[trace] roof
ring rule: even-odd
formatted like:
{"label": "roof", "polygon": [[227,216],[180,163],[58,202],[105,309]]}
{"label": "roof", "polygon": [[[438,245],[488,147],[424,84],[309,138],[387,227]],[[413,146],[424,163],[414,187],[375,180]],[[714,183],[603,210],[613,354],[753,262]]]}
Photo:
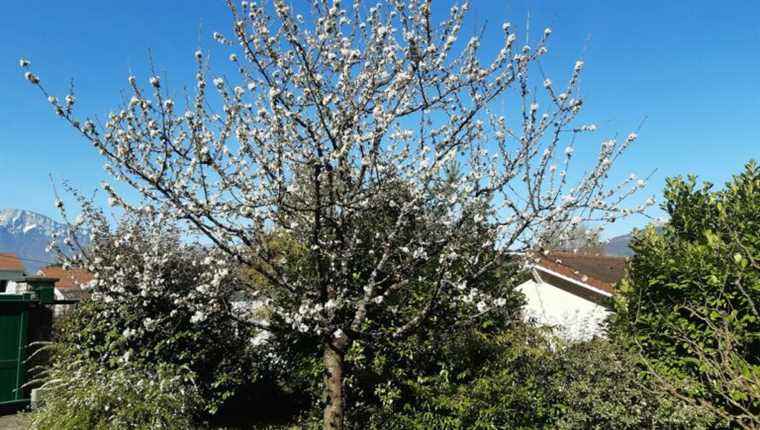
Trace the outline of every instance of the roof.
{"label": "roof", "polygon": [[25,268],[19,257],[12,253],[0,253],[0,271],[5,271],[24,272]]}
{"label": "roof", "polygon": [[541,257],[535,267],[545,269],[590,287],[596,288],[610,295],[614,294],[614,285],[624,277],[627,258],[621,257],[616,257],[596,255],[579,254],[567,252],[553,252]]}
{"label": "roof", "polygon": [[93,280],[93,275],[89,272],[83,269],[77,268],[64,269],[60,266],[48,266],[39,270],[38,273],[44,276],[52,278],[59,278],[58,282],[56,282],[55,287],[61,290],[76,289],[81,289],[81,286],[86,285]]}

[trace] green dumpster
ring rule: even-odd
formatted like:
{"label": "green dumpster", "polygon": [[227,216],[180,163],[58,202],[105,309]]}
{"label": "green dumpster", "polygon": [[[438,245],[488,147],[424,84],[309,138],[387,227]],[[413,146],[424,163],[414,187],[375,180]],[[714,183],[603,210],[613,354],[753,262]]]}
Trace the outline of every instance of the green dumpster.
{"label": "green dumpster", "polygon": [[24,362],[26,355],[28,321],[30,304],[37,301],[30,294],[0,294],[0,404],[24,402],[24,396],[21,387],[25,382],[25,375]]}

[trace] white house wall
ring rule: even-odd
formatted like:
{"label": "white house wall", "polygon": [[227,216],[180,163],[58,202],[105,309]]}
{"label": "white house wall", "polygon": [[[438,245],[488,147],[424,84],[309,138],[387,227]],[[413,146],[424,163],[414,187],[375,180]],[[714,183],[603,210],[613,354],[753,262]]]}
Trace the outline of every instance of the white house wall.
{"label": "white house wall", "polygon": [[610,311],[603,306],[570,293],[553,285],[533,280],[529,280],[517,287],[525,295],[526,304],[523,309],[524,317],[541,325],[555,326],[560,335],[571,340],[582,340],[589,339],[594,336],[603,334],[603,323]]}

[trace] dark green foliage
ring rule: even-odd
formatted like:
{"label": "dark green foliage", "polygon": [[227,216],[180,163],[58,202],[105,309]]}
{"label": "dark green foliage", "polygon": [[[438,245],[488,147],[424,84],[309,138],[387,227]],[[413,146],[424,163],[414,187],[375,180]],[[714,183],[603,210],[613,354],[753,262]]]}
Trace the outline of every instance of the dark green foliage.
{"label": "dark green foliage", "polygon": [[[335,310],[336,326],[346,331],[353,341],[346,355],[346,383],[347,421],[358,429],[365,425],[390,402],[411,402],[416,394],[411,383],[418,378],[432,377],[442,372],[460,372],[469,364],[445,361],[444,354],[450,354],[450,339],[464,339],[479,333],[496,333],[507,329],[517,318],[523,298],[514,288],[526,275],[519,270],[519,261],[498,252],[482,216],[482,208],[467,208],[473,215],[457,229],[456,264],[452,264],[448,278],[461,279],[459,273],[473,273],[473,267],[483,268],[482,273],[455,284],[443,281],[439,265],[444,251],[434,239],[446,235],[445,226],[435,221],[445,209],[424,202],[410,212],[396,233],[388,264],[376,274],[379,291],[388,291],[381,303],[369,303],[366,319],[358,330],[350,326],[356,307],[339,305]],[[271,346],[290,371],[281,382],[286,391],[303,394],[309,407],[302,412],[304,423],[320,421],[324,369],[321,354],[322,337],[275,331]],[[373,254],[378,248],[379,235],[389,234],[400,216],[401,204],[410,198],[407,185],[399,183],[379,195],[383,197],[371,203],[350,227],[361,240],[352,260],[345,262],[351,277],[340,281],[350,283],[349,291],[363,295],[363,287],[369,284],[376,266]],[[312,258],[304,247],[297,244],[297,234],[279,232],[270,238],[270,247],[288,258],[282,270],[292,270],[291,262]],[[434,256],[424,263],[409,264],[408,254],[417,251],[406,247],[415,236],[429,239],[430,244],[422,250]],[[268,289],[268,283],[254,271],[249,277],[255,288]],[[419,315],[419,324],[403,336],[397,336],[399,329]],[[297,295],[283,294],[275,299],[282,304],[297,299]],[[284,325],[273,314],[272,327]],[[297,300],[288,306],[299,306]]]}
{"label": "dark green foliage", "polygon": [[368,427],[380,429],[629,429],[652,428],[706,428],[694,409],[655,393],[646,378],[642,378],[634,357],[622,352],[612,344],[602,340],[568,345],[546,332],[530,327],[514,327],[507,332],[500,334],[469,333],[449,339],[436,358],[447,365],[437,373],[421,377],[405,376],[411,395],[391,402],[371,418]]}
{"label": "dark green foliage", "polygon": [[735,423],[746,422],[739,415],[754,416],[760,426],[760,315],[757,308],[760,303],[760,167],[751,161],[742,173],[736,176],[720,191],[713,191],[711,184],[697,185],[696,177],[668,179],[663,207],[671,217],[660,235],[652,227],[640,232],[631,243],[635,255],[631,260],[628,277],[622,284],[612,329],[618,338],[641,350],[653,371],[661,375],[671,390],[696,402],[710,404],[715,413]]}
{"label": "dark green foliage", "polygon": [[[492,331],[492,323],[449,331],[449,336],[418,336],[394,343],[366,344],[351,351],[351,376],[349,380],[347,426],[353,429],[668,429],[712,429],[713,418],[708,411],[671,396],[655,384],[644,370],[636,355],[628,353],[617,345],[601,339],[580,343],[569,343],[554,337],[549,331],[515,323]],[[306,428],[320,428],[320,393],[316,388],[321,376],[321,364],[315,356],[291,364],[290,383],[302,386],[305,393],[311,385],[313,403],[305,403],[297,425]]]}
{"label": "dark green foliage", "polygon": [[[613,339],[568,344],[546,331],[517,322],[522,298],[515,288],[525,277],[517,262],[483,246],[489,239],[475,222],[462,227],[462,253],[495,262],[477,278],[446,288],[473,288],[505,302],[497,307],[479,306],[478,300],[441,300],[425,314],[424,322],[407,336],[394,337],[395,329],[431,301],[432,281],[423,276],[407,284],[403,295],[388,294],[384,306],[369,306],[367,320],[346,354],[346,418],[349,429],[703,429],[754,425],[758,406],[760,373],[760,320],[755,307],[760,301],[760,169],[752,163],[721,192],[712,191],[709,185],[699,188],[694,178],[669,180],[665,207],[672,219],[660,235],[652,228],[638,234],[632,245],[635,252],[611,325]],[[102,370],[90,385],[81,382],[87,378],[69,378],[77,400],[58,400],[36,415],[41,428],[50,428],[51,416],[78,402],[85,402],[80,414],[69,414],[70,427],[115,425],[115,418],[138,428],[164,422],[165,417],[182,413],[182,419],[170,425],[193,426],[221,407],[220,415],[240,417],[223,423],[273,428],[278,425],[320,428],[324,401],[322,380],[324,373],[319,336],[279,331],[253,349],[247,347],[254,332],[217,308],[206,306],[203,321],[194,320],[194,302],[175,303],[178,297],[189,297],[202,268],[184,261],[198,261],[192,250],[162,235],[165,246],[179,250],[150,271],[174,282],[160,287],[169,294],[132,295],[117,302],[89,301],[67,320],[63,344],[68,346],[54,372],[83,375],[95,368]],[[273,235],[272,248],[292,260],[311,256],[288,235]],[[177,396],[156,385],[141,404],[135,386],[151,380],[162,381],[187,395]],[[370,276],[360,252],[351,267],[357,292]],[[401,235],[436,235],[436,226],[418,223],[415,216]],[[365,222],[380,225],[392,218],[393,207],[379,206]],[[127,399],[133,407],[103,415],[101,407],[114,405],[113,397]],[[261,289],[268,286],[254,271],[248,279]],[[130,274],[141,274],[138,258],[130,260]],[[401,258],[383,276],[403,270]],[[148,401],[165,405],[151,414]],[[369,226],[356,225],[358,231],[373,231]],[[277,327],[276,316],[265,315]]]}

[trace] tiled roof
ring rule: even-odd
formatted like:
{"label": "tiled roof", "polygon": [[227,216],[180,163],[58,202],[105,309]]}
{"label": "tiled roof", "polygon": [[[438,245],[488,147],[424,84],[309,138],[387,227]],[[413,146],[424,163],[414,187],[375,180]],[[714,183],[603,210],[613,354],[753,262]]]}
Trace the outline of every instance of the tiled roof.
{"label": "tiled roof", "polygon": [[64,269],[59,266],[48,266],[39,270],[39,274],[52,278],[58,278],[59,280],[55,285],[56,288],[63,290],[75,288],[79,289],[93,280],[93,275],[85,270],[77,268]]}
{"label": "tiled roof", "polygon": [[0,253],[0,271],[16,271],[22,272],[26,269],[21,261],[15,254],[11,253]]}
{"label": "tiled roof", "polygon": [[553,252],[541,257],[536,265],[556,273],[610,294],[614,294],[614,286],[625,274],[626,258],[595,255],[578,254],[566,252]]}

